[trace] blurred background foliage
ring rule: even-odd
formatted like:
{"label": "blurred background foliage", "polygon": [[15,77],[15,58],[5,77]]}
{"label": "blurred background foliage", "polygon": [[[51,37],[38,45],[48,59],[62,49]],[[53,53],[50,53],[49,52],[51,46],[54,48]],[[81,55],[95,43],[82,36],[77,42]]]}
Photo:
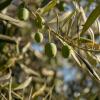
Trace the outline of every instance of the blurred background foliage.
{"label": "blurred background foliage", "polygon": [[[100,0],[0,0],[0,100],[100,100],[100,17],[99,19],[100,13]],[[48,57],[45,53],[45,46],[48,42],[56,44],[57,49],[57,53],[55,57]],[[63,45],[67,44],[68,46],[66,50],[68,50],[67,54],[64,59],[61,53]],[[36,33],[40,33],[37,38]]]}

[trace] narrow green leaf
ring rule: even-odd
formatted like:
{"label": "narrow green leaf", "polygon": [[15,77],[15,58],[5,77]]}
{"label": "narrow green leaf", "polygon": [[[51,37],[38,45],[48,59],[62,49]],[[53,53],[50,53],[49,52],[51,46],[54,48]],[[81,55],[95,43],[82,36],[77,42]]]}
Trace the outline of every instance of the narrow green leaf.
{"label": "narrow green leaf", "polygon": [[91,64],[92,65],[94,66],[92,67],[96,67],[96,65],[98,61],[98,60],[91,52],[87,52],[87,56],[86,54],[88,60]]}
{"label": "narrow green leaf", "polygon": [[75,54],[76,53],[72,50],[74,49],[71,49],[71,54],[72,56],[79,66],[81,66],[81,64],[79,60]]}
{"label": "narrow green leaf", "polygon": [[83,27],[81,34],[85,33],[88,29],[93,23],[96,19],[98,16],[99,18],[100,12],[100,3],[92,12],[89,16],[86,22]]}
{"label": "narrow green leaf", "polygon": [[[69,11],[62,14],[61,16],[59,16],[59,22],[62,22],[63,21],[65,22],[70,19],[69,18],[71,18],[74,12],[71,11]],[[53,19],[48,22],[49,24],[53,24],[57,22],[57,19],[56,16]],[[65,21],[64,21],[65,20]]]}
{"label": "narrow green leaf", "polygon": [[89,39],[82,37],[80,37],[79,40],[81,43],[93,43],[93,41]]}
{"label": "narrow green leaf", "polygon": [[76,54],[83,62],[86,66],[87,70],[89,71],[92,76],[100,82],[100,78],[96,71],[94,70],[92,65],[90,64],[88,60],[82,57],[82,55],[81,55],[76,52]]}
{"label": "narrow green leaf", "polygon": [[44,84],[41,88],[34,93],[33,93],[32,97],[33,99],[37,96],[38,96],[43,93],[46,87],[46,84]]}
{"label": "narrow green leaf", "polygon": [[47,4],[47,5],[40,9],[38,10],[40,10],[40,14],[43,14],[49,11],[50,10],[56,5],[57,1],[58,0],[52,0],[52,1]]}
{"label": "narrow green leaf", "polygon": [[40,76],[39,73],[38,73],[30,68],[29,68],[23,64],[20,64],[20,66],[25,73],[29,75]]}
{"label": "narrow green leaf", "polygon": [[10,79],[11,75],[11,72],[10,72],[5,75],[0,76],[0,83],[4,82],[9,79]]}
{"label": "narrow green leaf", "polygon": [[30,83],[32,81],[32,77],[29,77],[29,78],[19,85],[15,88],[14,89],[14,90],[18,90],[26,88]]}

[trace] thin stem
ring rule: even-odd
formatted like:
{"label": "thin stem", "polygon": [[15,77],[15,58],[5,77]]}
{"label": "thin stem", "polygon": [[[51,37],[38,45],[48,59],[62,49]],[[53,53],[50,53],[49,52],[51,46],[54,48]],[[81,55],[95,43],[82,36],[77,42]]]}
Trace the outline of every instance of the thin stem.
{"label": "thin stem", "polygon": [[48,31],[49,43],[51,42],[51,38],[50,29],[48,29]]}
{"label": "thin stem", "polygon": [[9,81],[9,100],[12,100],[11,90],[12,82],[12,76]]}

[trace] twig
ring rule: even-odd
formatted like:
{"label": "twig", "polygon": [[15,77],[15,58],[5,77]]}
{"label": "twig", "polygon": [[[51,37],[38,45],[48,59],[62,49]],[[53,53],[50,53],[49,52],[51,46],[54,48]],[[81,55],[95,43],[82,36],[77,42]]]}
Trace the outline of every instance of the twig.
{"label": "twig", "polygon": [[72,40],[67,39],[69,38],[64,38],[59,34],[57,33],[52,29],[50,27],[51,31],[52,32],[55,34],[52,34],[57,36],[65,42],[69,44],[73,47],[75,47],[82,50],[93,52],[98,52],[99,54],[100,50],[96,50],[83,48],[76,45],[75,44]]}
{"label": "twig", "polygon": [[12,24],[19,27],[23,28],[27,26],[27,24],[25,22],[21,21],[18,20],[11,17],[7,15],[3,14],[0,13],[0,19],[7,21]]}
{"label": "twig", "polygon": [[13,44],[17,44],[17,43],[16,39],[5,35],[1,35],[0,33],[0,40],[1,42],[5,42]]}
{"label": "twig", "polygon": [[3,93],[1,93],[1,96],[6,100],[7,100],[7,99]]}
{"label": "twig", "polygon": [[9,100],[12,100],[11,90],[12,82],[12,77],[10,77],[9,84]]}

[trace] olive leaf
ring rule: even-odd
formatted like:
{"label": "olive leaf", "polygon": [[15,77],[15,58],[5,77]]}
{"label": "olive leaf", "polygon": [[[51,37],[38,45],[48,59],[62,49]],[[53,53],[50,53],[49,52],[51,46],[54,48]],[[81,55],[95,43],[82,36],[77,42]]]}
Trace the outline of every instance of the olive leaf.
{"label": "olive leaf", "polygon": [[79,42],[84,43],[93,43],[93,41],[89,39],[82,37],[81,36],[78,40]]}
{"label": "olive leaf", "polygon": [[41,88],[34,93],[33,92],[32,98],[36,98],[35,97],[42,94],[46,88],[46,84],[44,84]]}
{"label": "olive leaf", "polygon": [[25,65],[24,64],[20,64],[20,66],[25,73],[29,75],[40,76],[39,73],[38,73],[30,68],[29,68]]}
{"label": "olive leaf", "polygon": [[[72,11],[68,11],[71,13],[67,16],[66,17],[62,26],[62,27],[66,26],[66,23],[71,20],[71,18],[75,15],[76,11],[76,8],[75,10],[71,12]],[[69,27],[71,25],[70,23]],[[67,11],[67,13],[68,13],[68,12]],[[61,19],[62,19],[62,18],[61,17]]]}
{"label": "olive leaf", "polygon": [[4,75],[0,76],[0,83],[3,82],[4,82],[9,79],[10,79],[11,75],[11,72],[8,73]]}
{"label": "olive leaf", "polygon": [[82,61],[86,66],[87,69],[93,77],[97,80],[98,80],[99,83],[100,81],[100,77],[99,76],[93,68],[93,67],[88,60],[84,58],[79,54],[76,52],[75,51],[76,54]]}
{"label": "olive leaf", "polygon": [[32,81],[32,77],[30,77],[27,79],[22,83],[16,87],[15,86],[14,90],[18,90],[26,88],[30,83]]}
{"label": "olive leaf", "polygon": [[47,4],[47,5],[40,9],[39,10],[41,15],[49,11],[56,5],[57,1],[58,0],[52,0],[52,1]]}
{"label": "olive leaf", "polygon": [[71,50],[71,54],[72,56],[75,60],[80,67],[81,65],[81,64],[74,51],[73,50],[72,48]]}
{"label": "olive leaf", "polygon": [[[70,11],[66,12],[59,16],[59,22],[62,22],[63,20],[65,23],[74,15],[75,11],[71,12],[73,11]],[[57,22],[57,18],[55,17],[47,23],[52,24],[53,24]],[[64,21],[64,20],[65,20],[66,21]]]}
{"label": "olive leaf", "polygon": [[89,62],[95,67],[97,63],[98,59],[92,54],[93,53],[87,52],[87,55],[86,55]]}
{"label": "olive leaf", "polygon": [[100,44],[95,44],[97,43],[92,44],[94,43],[88,43],[90,42],[86,43],[86,46],[89,48],[95,48],[93,49],[98,50],[99,53],[100,51]]}
{"label": "olive leaf", "polygon": [[88,29],[93,23],[96,19],[98,16],[99,18],[100,12],[100,4],[98,4],[98,5],[92,12],[89,16],[83,27],[82,32],[79,34],[81,34],[85,33]]}
{"label": "olive leaf", "polygon": [[100,44],[98,44],[95,42],[93,40],[82,37],[78,38],[80,39],[76,38],[74,39],[83,44],[84,43],[87,48],[93,48],[99,51],[100,53]]}
{"label": "olive leaf", "polygon": [[2,72],[9,68],[10,68],[15,65],[16,57],[12,57],[14,58],[9,58],[9,61],[8,59],[6,63],[5,61],[5,64],[1,66],[0,67],[0,71],[2,71]]}

